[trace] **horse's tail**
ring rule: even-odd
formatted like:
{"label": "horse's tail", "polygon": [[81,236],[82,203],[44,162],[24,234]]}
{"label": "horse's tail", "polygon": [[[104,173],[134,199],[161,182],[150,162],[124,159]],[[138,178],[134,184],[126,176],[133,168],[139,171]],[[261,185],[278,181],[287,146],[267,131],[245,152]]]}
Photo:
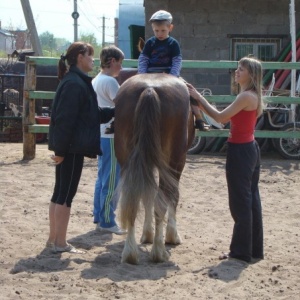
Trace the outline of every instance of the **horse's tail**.
{"label": "horse's tail", "polygon": [[172,174],[162,150],[161,141],[161,109],[159,97],[154,88],[148,87],[141,94],[136,107],[134,116],[133,137],[131,147],[132,151],[127,162],[122,169],[122,184],[120,204],[120,215],[122,227],[127,229],[128,225],[133,225],[137,215],[140,200],[142,199],[146,210],[151,209],[156,198],[159,202],[155,210],[163,204],[165,209],[168,204],[162,201],[164,197],[161,194],[155,178],[155,172],[157,169],[160,180],[164,187],[164,191],[170,191],[170,193],[176,190],[177,183]]}

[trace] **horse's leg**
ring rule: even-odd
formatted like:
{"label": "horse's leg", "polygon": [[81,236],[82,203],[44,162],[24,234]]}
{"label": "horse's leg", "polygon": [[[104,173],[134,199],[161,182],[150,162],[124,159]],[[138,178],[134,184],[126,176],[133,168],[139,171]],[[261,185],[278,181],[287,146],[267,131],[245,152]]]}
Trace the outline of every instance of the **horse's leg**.
{"label": "horse's leg", "polygon": [[[174,245],[181,244],[181,239],[179,235],[177,230],[176,213],[177,207],[179,200],[179,183],[182,172],[185,164],[186,156],[183,152],[180,156],[175,151],[170,162],[170,166],[171,170],[175,170],[172,173],[174,178],[176,179],[176,185],[172,188],[174,189],[171,195],[173,199],[169,201],[168,212],[168,219],[165,238],[165,243]],[[176,147],[173,148],[176,149]]]}
{"label": "horse's leg", "polygon": [[[165,205],[158,205],[162,203],[160,201],[155,201],[155,233],[152,250],[151,251],[151,258],[153,262],[163,262],[168,261],[169,257],[169,255],[167,251],[166,250],[163,238],[163,222],[164,218],[167,208]],[[159,197],[158,194],[157,197]]]}
{"label": "horse's leg", "polygon": [[139,257],[138,248],[135,237],[135,222],[137,215],[137,208],[139,204],[139,200],[137,196],[132,193],[133,189],[124,188],[128,186],[124,184],[124,169],[122,169],[122,176],[118,187],[120,194],[119,202],[120,214],[120,218],[122,227],[127,229],[127,235],[124,246],[122,254],[121,262],[124,263],[134,264],[138,264]]}
{"label": "horse's leg", "polygon": [[122,257],[121,262],[124,263],[134,264],[138,264],[138,249],[135,238],[135,225],[133,224],[134,225],[129,225],[127,229],[128,231],[127,236],[122,254]]}
{"label": "horse's leg", "polygon": [[165,242],[165,243],[174,245],[181,244],[181,239],[179,235],[177,230],[176,213],[177,206],[179,199],[179,194],[178,185],[175,192],[174,190],[173,198],[174,196],[174,201],[172,205],[169,205],[168,210],[168,220],[166,229]]}
{"label": "horse's leg", "polygon": [[153,205],[147,207],[144,203],[145,213],[145,218],[144,222],[143,231],[140,241],[142,243],[153,243],[153,230],[152,226],[153,212]]}

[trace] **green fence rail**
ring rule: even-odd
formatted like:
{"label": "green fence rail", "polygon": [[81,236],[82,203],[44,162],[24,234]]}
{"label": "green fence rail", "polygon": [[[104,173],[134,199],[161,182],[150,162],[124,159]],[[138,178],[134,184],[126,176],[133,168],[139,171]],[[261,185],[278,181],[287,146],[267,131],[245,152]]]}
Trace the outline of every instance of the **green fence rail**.
{"label": "green fence rail", "polygon": [[[35,124],[35,100],[44,99],[54,99],[55,92],[39,91],[35,91],[36,83],[36,69],[37,65],[45,65],[49,66],[58,64],[58,58],[34,57],[26,57],[24,88],[23,111],[23,159],[27,160],[35,158],[35,133],[48,133],[49,125]],[[238,61],[205,61],[183,60],[182,67],[186,69],[236,69],[238,65]],[[271,138],[300,138],[300,131],[290,131],[286,132],[282,131],[258,130],[254,133],[256,137]],[[262,65],[264,70],[270,70],[285,69],[290,70],[295,69],[300,70],[300,63],[284,62],[263,62]],[[271,103],[294,104],[300,104],[300,97],[276,96],[265,97],[266,101]],[[201,131],[197,131],[197,135],[201,136],[220,137],[228,137],[228,129],[213,129],[207,132]],[[207,100],[214,103],[231,103],[235,98],[235,96],[229,95],[214,95],[210,96],[206,96]],[[123,62],[123,67],[137,67],[137,60],[127,60],[126,58]],[[99,68],[99,59],[95,59],[95,68]]]}

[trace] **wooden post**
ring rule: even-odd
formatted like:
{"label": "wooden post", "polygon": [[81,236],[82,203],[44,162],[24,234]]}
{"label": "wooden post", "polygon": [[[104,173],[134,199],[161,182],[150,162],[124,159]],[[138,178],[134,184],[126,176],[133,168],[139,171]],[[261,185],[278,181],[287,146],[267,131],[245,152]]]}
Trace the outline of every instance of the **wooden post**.
{"label": "wooden post", "polygon": [[36,62],[30,62],[26,57],[25,70],[24,84],[23,107],[23,160],[30,160],[35,158],[36,144],[35,138],[35,134],[29,132],[28,127],[29,125],[33,125],[35,122],[35,99],[29,99],[29,92],[36,89]]}
{"label": "wooden post", "polygon": [[35,53],[35,56],[42,56],[42,50],[40,41],[38,35],[36,27],[31,8],[29,0],[21,0],[21,4],[23,9],[24,16],[26,21],[27,27],[29,29],[30,33],[30,38],[33,49]]}
{"label": "wooden post", "polygon": [[[295,15],[295,1],[291,0],[290,3],[289,7],[290,23],[291,45],[292,53],[292,57],[291,62],[296,62],[297,61],[296,56],[296,36]],[[296,83],[296,69],[292,69],[291,72],[291,82],[290,95],[291,97],[295,97]],[[291,104],[291,109],[289,113],[289,122],[295,122],[296,112],[296,106],[295,104]]]}

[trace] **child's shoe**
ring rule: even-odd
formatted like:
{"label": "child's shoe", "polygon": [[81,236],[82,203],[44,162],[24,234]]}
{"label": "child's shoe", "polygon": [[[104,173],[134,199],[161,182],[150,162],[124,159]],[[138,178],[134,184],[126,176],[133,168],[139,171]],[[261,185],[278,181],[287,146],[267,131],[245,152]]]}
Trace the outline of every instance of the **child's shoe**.
{"label": "child's shoe", "polygon": [[207,131],[209,130],[209,126],[205,124],[203,120],[199,119],[196,119],[195,122],[195,128],[199,129],[201,131]]}

